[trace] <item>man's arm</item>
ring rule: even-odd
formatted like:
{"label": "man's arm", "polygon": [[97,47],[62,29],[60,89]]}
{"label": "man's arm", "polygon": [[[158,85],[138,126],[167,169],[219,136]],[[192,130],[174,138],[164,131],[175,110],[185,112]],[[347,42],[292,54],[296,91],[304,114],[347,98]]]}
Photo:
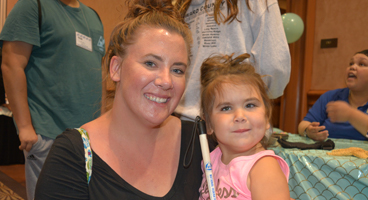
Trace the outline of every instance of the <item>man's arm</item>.
{"label": "man's arm", "polygon": [[368,115],[361,111],[357,109],[350,106],[347,102],[341,101],[335,101],[333,102],[329,102],[327,105],[326,111],[328,114],[328,116],[333,123],[340,122],[344,122],[348,121],[352,126],[364,136],[367,137],[368,125]]}
{"label": "man's arm", "polygon": [[24,70],[26,67],[30,57],[33,45],[24,42],[16,41],[8,42],[10,41],[3,41],[1,70],[2,70],[4,82],[5,89],[9,103],[12,109],[13,114],[17,127],[19,131],[19,137],[21,144],[19,147],[22,150],[30,151],[33,145],[38,139],[32,124],[27,98],[27,85],[26,78]]}
{"label": "man's arm", "polygon": [[318,122],[311,122],[303,120],[303,121],[300,122],[298,126],[298,131],[299,135],[304,136],[306,136],[316,141],[322,141],[326,140],[329,135],[328,132],[328,130],[324,130],[327,128],[324,126],[320,126],[320,123]]}

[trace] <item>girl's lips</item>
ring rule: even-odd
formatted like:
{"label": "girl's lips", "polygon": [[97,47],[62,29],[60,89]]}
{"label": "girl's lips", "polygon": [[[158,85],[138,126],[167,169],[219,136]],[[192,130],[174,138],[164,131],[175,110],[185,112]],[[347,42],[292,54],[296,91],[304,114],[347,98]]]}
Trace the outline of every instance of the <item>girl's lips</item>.
{"label": "girl's lips", "polygon": [[232,132],[236,133],[243,133],[248,131],[251,129],[239,129]]}

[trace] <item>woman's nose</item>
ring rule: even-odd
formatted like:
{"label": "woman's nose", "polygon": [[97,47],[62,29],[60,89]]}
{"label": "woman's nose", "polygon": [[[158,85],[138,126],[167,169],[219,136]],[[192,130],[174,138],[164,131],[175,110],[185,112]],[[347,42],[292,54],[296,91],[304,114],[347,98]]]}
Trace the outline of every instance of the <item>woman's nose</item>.
{"label": "woman's nose", "polygon": [[157,76],[155,80],[155,85],[162,88],[164,90],[168,90],[172,88],[173,87],[172,78],[170,72],[170,70],[164,69],[159,71]]}

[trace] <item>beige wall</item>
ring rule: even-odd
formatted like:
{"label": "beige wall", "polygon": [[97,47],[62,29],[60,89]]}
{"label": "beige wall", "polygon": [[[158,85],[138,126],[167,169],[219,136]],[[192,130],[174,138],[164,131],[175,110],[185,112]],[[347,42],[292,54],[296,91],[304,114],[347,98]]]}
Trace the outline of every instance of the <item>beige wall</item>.
{"label": "beige wall", "polygon": [[17,1],[18,0],[7,0],[7,15],[8,15],[10,11],[14,6]]}
{"label": "beige wall", "polygon": [[99,15],[103,24],[104,28],[104,32],[106,44],[106,48],[109,41],[110,35],[112,31],[116,24],[123,20],[125,16],[127,11],[127,7],[124,0],[80,0],[82,3],[94,9]]}
{"label": "beige wall", "polygon": [[[316,0],[315,38],[313,56],[313,68],[312,75],[311,90],[328,90],[345,87],[344,78],[345,69],[348,65],[350,59],[355,52],[368,48],[368,11],[367,13],[368,4],[368,0]],[[338,48],[331,48],[321,49],[320,46],[321,39],[327,39],[330,38],[338,38]]]}

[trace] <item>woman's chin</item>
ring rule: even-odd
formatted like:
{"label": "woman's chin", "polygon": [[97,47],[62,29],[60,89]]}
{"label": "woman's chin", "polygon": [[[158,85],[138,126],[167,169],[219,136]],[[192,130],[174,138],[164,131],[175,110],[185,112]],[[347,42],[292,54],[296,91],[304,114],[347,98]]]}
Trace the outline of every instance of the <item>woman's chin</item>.
{"label": "woman's chin", "polygon": [[168,112],[162,112],[158,113],[151,113],[153,114],[146,113],[145,117],[144,117],[146,122],[152,124],[152,125],[157,126],[163,123],[170,115],[170,113]]}

